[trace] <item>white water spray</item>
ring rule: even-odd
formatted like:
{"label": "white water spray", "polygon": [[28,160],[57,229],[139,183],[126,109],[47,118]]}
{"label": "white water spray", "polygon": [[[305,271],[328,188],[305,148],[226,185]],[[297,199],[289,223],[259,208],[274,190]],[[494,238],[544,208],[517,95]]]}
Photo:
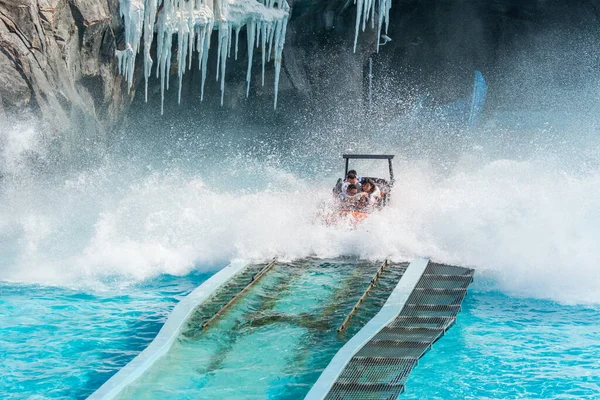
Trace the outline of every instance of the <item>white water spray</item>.
{"label": "white water spray", "polygon": [[[535,156],[520,160],[465,156],[449,170],[440,171],[434,162],[410,160],[397,156],[396,171],[398,182],[391,207],[375,214],[354,230],[347,225],[328,226],[319,221],[316,210],[327,200],[336,176],[313,177],[285,171],[280,162],[221,153],[222,163],[207,162],[193,171],[179,169],[174,164],[163,170],[126,160],[108,159],[98,168],[42,177],[31,175],[26,160],[34,154],[43,159],[46,152],[37,130],[24,124],[3,135],[0,144],[3,181],[0,193],[0,280],[89,287],[108,280],[123,282],[135,281],[166,273],[180,275],[208,265],[224,265],[231,259],[264,260],[275,256],[285,259],[350,256],[379,260],[388,257],[399,262],[426,255],[437,261],[476,267],[480,278],[492,277],[496,288],[515,294],[576,303],[599,303],[597,266],[600,262],[600,249],[596,245],[600,223],[600,172],[595,166],[584,173],[567,171],[560,162]],[[226,187],[221,183],[234,180],[241,183]],[[402,155],[402,149],[388,148],[390,152]]]}

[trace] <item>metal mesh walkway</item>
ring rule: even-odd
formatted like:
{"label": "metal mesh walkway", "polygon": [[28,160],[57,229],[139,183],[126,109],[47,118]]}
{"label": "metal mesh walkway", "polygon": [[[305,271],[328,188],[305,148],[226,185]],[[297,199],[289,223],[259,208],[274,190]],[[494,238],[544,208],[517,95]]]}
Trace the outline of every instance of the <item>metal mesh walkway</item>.
{"label": "metal mesh walkway", "polygon": [[396,399],[404,390],[404,386],[409,374],[416,363],[446,331],[455,321],[468,287],[472,281],[474,270],[465,268],[433,263],[430,262],[409,297],[400,314],[373,337],[352,357],[329,391],[325,398],[338,400],[345,399]]}

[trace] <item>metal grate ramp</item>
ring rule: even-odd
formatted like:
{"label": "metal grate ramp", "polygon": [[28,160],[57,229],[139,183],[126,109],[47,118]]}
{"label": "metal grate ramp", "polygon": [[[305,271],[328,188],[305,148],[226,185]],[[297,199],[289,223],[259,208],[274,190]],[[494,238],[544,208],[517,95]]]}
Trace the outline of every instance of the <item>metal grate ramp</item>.
{"label": "metal grate ramp", "polygon": [[474,270],[429,262],[398,316],[384,327],[354,354],[332,385],[324,399],[358,399],[362,400],[375,399],[395,399],[403,392],[408,375],[417,362],[445,332],[454,323],[468,288],[473,279]]}

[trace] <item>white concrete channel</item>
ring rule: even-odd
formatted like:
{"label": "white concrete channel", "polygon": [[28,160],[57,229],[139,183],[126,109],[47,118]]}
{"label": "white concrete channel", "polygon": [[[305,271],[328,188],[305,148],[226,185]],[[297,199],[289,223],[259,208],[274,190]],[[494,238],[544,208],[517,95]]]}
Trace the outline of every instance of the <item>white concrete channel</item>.
{"label": "white concrete channel", "polygon": [[[176,305],[156,337],[147,348],[114,375],[92,394],[87,399],[94,400],[111,400],[118,396],[126,387],[145,373],[161,357],[167,353],[180,333],[182,328],[197,306],[201,304],[232,278],[245,269],[249,264],[243,260],[232,263],[218,272],[193,291]],[[398,316],[429,263],[429,259],[417,259],[410,264],[388,299],[379,312],[353,337],[338,351],[305,398],[309,400],[323,399],[326,395],[351,358],[371,339],[384,327]]]}
{"label": "white concrete channel", "polygon": [[161,357],[166,354],[179,334],[183,325],[198,305],[206,300],[228,281],[244,269],[249,264],[244,261],[236,261],[219,271],[184,298],[176,305],[158,334],[148,347],[114,375],[88,398],[92,400],[107,400],[114,399],[125,387],[133,382],[143,374]]}

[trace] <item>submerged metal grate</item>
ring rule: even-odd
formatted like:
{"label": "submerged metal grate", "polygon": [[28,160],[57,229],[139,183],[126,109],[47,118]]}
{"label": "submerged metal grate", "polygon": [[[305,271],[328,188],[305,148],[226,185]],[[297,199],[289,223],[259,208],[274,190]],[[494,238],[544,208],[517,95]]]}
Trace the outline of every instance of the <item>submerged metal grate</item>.
{"label": "submerged metal grate", "polygon": [[404,390],[404,386],[412,369],[417,362],[445,332],[455,321],[468,287],[473,279],[474,270],[430,262],[424,272],[399,315],[394,320],[381,330],[354,355],[335,382],[325,398],[338,400],[371,399],[396,399]]}

